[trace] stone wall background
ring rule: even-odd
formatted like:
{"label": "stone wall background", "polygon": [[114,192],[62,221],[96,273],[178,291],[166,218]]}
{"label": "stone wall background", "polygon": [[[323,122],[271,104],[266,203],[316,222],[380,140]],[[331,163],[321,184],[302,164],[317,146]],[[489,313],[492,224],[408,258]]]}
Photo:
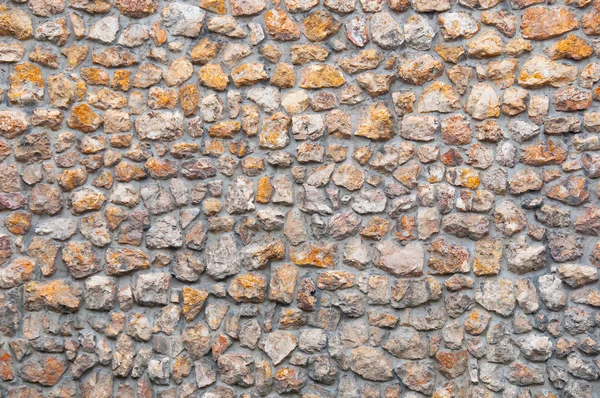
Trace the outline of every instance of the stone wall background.
{"label": "stone wall background", "polygon": [[310,397],[502,397],[507,398],[598,397],[600,298],[598,287],[600,211],[596,178],[600,177],[600,114],[598,110],[600,3],[584,0],[413,0],[289,0],[275,3],[259,0],[152,1],[148,0],[24,0],[0,4],[0,219],[0,397],[251,397],[280,395]]}

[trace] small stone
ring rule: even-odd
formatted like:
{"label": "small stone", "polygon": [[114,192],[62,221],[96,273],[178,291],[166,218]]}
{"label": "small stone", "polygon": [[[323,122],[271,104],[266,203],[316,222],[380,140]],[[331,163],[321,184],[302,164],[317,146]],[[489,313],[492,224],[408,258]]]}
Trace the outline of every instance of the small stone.
{"label": "small stone", "polygon": [[597,271],[594,267],[575,264],[562,264],[558,269],[558,275],[565,283],[573,288],[578,288],[587,284],[592,283],[598,280],[598,275]]}
{"label": "small stone", "polygon": [[587,188],[587,179],[583,177],[572,176],[561,180],[559,182],[548,188],[546,195],[550,198],[560,201],[571,206],[577,206],[586,201],[589,196],[589,192]]}
{"label": "small stone", "polygon": [[342,72],[334,66],[324,64],[320,65],[312,65],[305,68],[301,71],[301,76],[300,87],[308,89],[325,88],[332,88],[339,87],[345,84],[346,82]]}
{"label": "small stone", "polygon": [[95,22],[89,29],[88,33],[88,37],[93,40],[99,41],[105,44],[110,44],[114,42],[116,38],[117,32],[119,31],[120,27],[118,15],[112,15],[101,19]]}
{"label": "small stone", "polygon": [[179,86],[187,80],[193,75],[194,68],[190,61],[186,57],[182,57],[174,60],[170,65],[163,77],[165,82],[169,86]]}
{"label": "small stone", "polygon": [[549,57],[550,59],[555,60],[563,58],[578,60],[589,58],[593,53],[593,48],[583,39],[577,36],[570,34],[564,39],[557,42],[546,48],[545,52]]}
{"label": "small stone", "polygon": [[320,268],[330,268],[334,266],[334,257],[338,247],[334,244],[307,243],[298,247],[292,248],[289,253],[290,259],[293,263],[299,266],[312,266]]}
{"label": "small stone", "polygon": [[513,37],[516,32],[518,21],[518,17],[515,15],[503,10],[496,11],[486,11],[482,13],[481,18],[482,23],[496,27],[503,34],[508,37]]}
{"label": "small stone", "polygon": [[418,14],[409,17],[404,25],[404,34],[407,46],[415,50],[424,51],[430,50],[435,33],[433,29],[428,23],[426,18]]}
{"label": "small stone", "polygon": [[158,2],[155,0],[145,0],[141,1],[125,0],[116,0],[115,5],[123,15],[134,18],[141,18],[149,16],[155,13],[158,7]]}
{"label": "small stone", "polygon": [[56,312],[76,312],[79,307],[81,299],[81,293],[76,285],[72,286],[62,279],[57,279],[46,283],[32,282],[27,283],[24,289],[23,304],[26,309],[30,311],[38,311],[44,309]]}
{"label": "small stone", "polygon": [[47,41],[62,46],[66,43],[70,35],[70,31],[67,26],[66,18],[62,17],[55,20],[49,21],[44,22],[39,25],[35,32],[35,39],[39,41]]}
{"label": "small stone", "polygon": [[496,228],[505,236],[511,236],[522,230],[527,224],[526,218],[523,212],[515,206],[513,202],[507,200],[500,203],[494,210],[493,216]]}
{"label": "small stone", "polygon": [[164,273],[151,273],[138,274],[134,282],[133,291],[136,302],[142,306],[163,306],[169,304],[169,292],[171,280],[171,275]]}
{"label": "small stone", "polygon": [[364,47],[369,41],[369,36],[367,28],[367,20],[368,19],[364,18],[355,17],[346,23],[345,30],[346,36],[352,43],[358,47]]}
{"label": "small stone", "polygon": [[531,245],[526,242],[525,236],[520,235],[513,241],[508,243],[506,247],[506,253],[508,268],[510,271],[518,274],[523,274],[539,270],[545,267],[547,262],[546,251],[546,247],[541,245]]}
{"label": "small stone", "polygon": [[116,278],[95,275],[85,280],[84,295],[85,305],[87,309],[109,311],[113,308],[115,300],[117,288]]}
{"label": "small stone", "polygon": [[0,59],[0,63],[12,63],[19,62],[23,58],[25,51],[23,46],[17,42],[12,43],[0,43]]}
{"label": "small stone", "polygon": [[467,237],[473,240],[478,240],[485,236],[489,231],[489,220],[486,216],[471,214],[461,214],[455,213],[447,216],[443,219],[442,228],[443,231],[459,237]]}
{"label": "small stone", "polygon": [[431,81],[439,77],[443,73],[444,67],[443,63],[438,59],[429,54],[424,54],[420,52],[412,51],[408,51],[402,53],[398,61],[398,77],[405,82],[411,84],[419,86],[429,81]]}
{"label": "small stone", "polygon": [[124,248],[112,249],[113,248],[107,250],[105,258],[106,261],[105,266],[106,270],[104,271],[109,275],[124,275],[133,271],[149,269],[150,265],[149,260],[146,254],[140,250]]}
{"label": "small stone", "polygon": [[408,277],[421,276],[423,272],[424,254],[423,248],[417,244],[409,244],[405,247],[401,247],[387,240],[385,240],[374,245],[373,262],[375,266],[397,277]]}
{"label": "small stone", "polygon": [[498,239],[488,238],[477,240],[475,248],[473,268],[475,274],[479,276],[486,275],[486,276],[493,275],[497,275],[501,269],[501,263],[503,251],[502,241]]}
{"label": "small stone", "polygon": [[177,112],[173,113],[152,111],[137,118],[134,124],[136,132],[140,139],[156,140],[161,141],[172,141],[181,137],[183,133],[183,116]]}
{"label": "small stone", "polygon": [[374,140],[381,140],[385,141],[390,140],[393,134],[392,127],[392,117],[391,113],[383,103],[378,102],[369,106],[368,113],[365,114],[357,128],[355,135],[365,137]]}
{"label": "small stone", "polygon": [[445,376],[451,379],[456,378],[465,373],[467,369],[468,354],[466,350],[460,350],[458,351],[440,351],[436,354],[436,358],[440,366],[440,372]]}
{"label": "small stone", "polygon": [[224,235],[216,241],[208,243],[206,247],[206,271],[213,279],[220,280],[237,273],[241,270],[241,263],[235,242],[235,238],[231,235]]}
{"label": "small stone", "polygon": [[164,216],[154,222],[152,226],[148,231],[146,238],[146,240],[148,247],[157,249],[173,247],[174,248],[183,246],[183,235],[176,220],[171,216]]}

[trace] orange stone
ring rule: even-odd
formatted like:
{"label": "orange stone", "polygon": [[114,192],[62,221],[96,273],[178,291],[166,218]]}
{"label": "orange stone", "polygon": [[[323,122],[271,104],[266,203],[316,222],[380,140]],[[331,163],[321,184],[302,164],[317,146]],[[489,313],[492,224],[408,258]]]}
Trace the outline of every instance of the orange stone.
{"label": "orange stone", "polygon": [[338,32],[342,25],[327,11],[319,10],[308,15],[304,20],[302,24],[302,29],[305,36],[312,42],[320,42],[326,40],[333,35]]}
{"label": "orange stone", "polygon": [[300,30],[298,26],[282,8],[275,8],[270,10],[265,13],[264,17],[267,33],[272,36],[274,40],[281,41],[292,41],[300,39]]}
{"label": "orange stone", "polygon": [[334,66],[325,64],[320,64],[318,65],[311,65],[305,68],[301,72],[301,76],[300,87],[309,89],[326,88],[334,88],[339,87],[345,84],[346,80],[341,70]]}
{"label": "orange stone", "polygon": [[191,84],[180,87],[180,100],[181,106],[184,112],[184,116],[189,117],[194,115],[198,106],[199,98],[199,90],[196,84]]}
{"label": "orange stone", "polygon": [[553,44],[545,50],[546,53],[553,61],[562,58],[567,58],[576,60],[580,60],[588,58],[594,53],[593,48],[583,39],[572,34]]}
{"label": "orange stone", "polygon": [[71,312],[76,312],[79,307],[81,299],[81,293],[75,284],[72,288],[65,280],[59,279],[44,283],[36,282],[30,282],[25,285],[23,303],[25,308],[29,311],[38,311],[44,309],[60,312],[62,311]]}
{"label": "orange stone", "polygon": [[44,79],[39,67],[31,63],[23,63],[15,66],[13,73],[11,73],[9,78],[10,88],[7,94],[10,101],[13,104],[21,106],[34,104],[43,100],[44,92]]}
{"label": "orange stone", "polygon": [[67,124],[70,128],[82,131],[86,133],[96,131],[103,122],[102,117],[95,113],[88,104],[83,103],[73,107],[70,115],[67,120]]}
{"label": "orange stone", "polygon": [[183,313],[185,318],[187,322],[193,321],[195,317],[199,314],[202,309],[205,302],[208,297],[208,292],[204,290],[199,290],[188,286],[184,286],[182,290],[183,304]]}
{"label": "orange stone", "polygon": [[271,177],[267,176],[262,176],[258,181],[256,195],[256,201],[259,203],[266,204],[270,202],[273,192],[273,187],[271,183]]}
{"label": "orange stone", "polygon": [[522,20],[520,29],[524,38],[535,40],[544,40],[558,36],[566,32],[576,29],[579,25],[577,18],[570,10],[560,7],[535,6],[525,10],[522,16]]}
{"label": "orange stone", "polygon": [[291,248],[289,253],[290,259],[294,264],[301,266],[312,266],[320,268],[333,268],[336,264],[335,260],[336,256],[337,246],[334,244],[322,243],[318,243],[308,243],[298,247]]}
{"label": "orange stone", "polygon": [[198,73],[198,77],[200,84],[213,89],[220,91],[225,90],[229,82],[229,77],[223,70],[220,63],[209,63],[199,69]]}

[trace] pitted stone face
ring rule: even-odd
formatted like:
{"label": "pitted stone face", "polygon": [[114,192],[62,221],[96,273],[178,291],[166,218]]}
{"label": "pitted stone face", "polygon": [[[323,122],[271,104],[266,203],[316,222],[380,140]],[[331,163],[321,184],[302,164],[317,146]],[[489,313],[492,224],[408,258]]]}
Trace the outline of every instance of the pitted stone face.
{"label": "pitted stone face", "polygon": [[273,0],[14,0],[0,4],[0,397],[197,397],[214,398],[296,396],[304,398],[414,397],[597,398],[600,385],[599,293],[600,241],[600,112],[596,102],[600,100],[600,0]]}

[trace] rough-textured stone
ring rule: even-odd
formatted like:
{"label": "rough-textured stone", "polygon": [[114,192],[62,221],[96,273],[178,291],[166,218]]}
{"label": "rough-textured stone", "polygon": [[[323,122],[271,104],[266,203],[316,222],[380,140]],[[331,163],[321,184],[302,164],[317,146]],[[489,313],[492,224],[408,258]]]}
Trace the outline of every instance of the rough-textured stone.
{"label": "rough-textured stone", "polygon": [[198,0],[15,0],[0,4],[0,161],[0,336],[0,395],[10,397],[246,397],[295,395],[305,397],[414,397],[593,398],[598,380],[598,267],[600,263],[600,209],[597,205],[600,173],[599,63],[600,5],[593,0],[323,0]]}

